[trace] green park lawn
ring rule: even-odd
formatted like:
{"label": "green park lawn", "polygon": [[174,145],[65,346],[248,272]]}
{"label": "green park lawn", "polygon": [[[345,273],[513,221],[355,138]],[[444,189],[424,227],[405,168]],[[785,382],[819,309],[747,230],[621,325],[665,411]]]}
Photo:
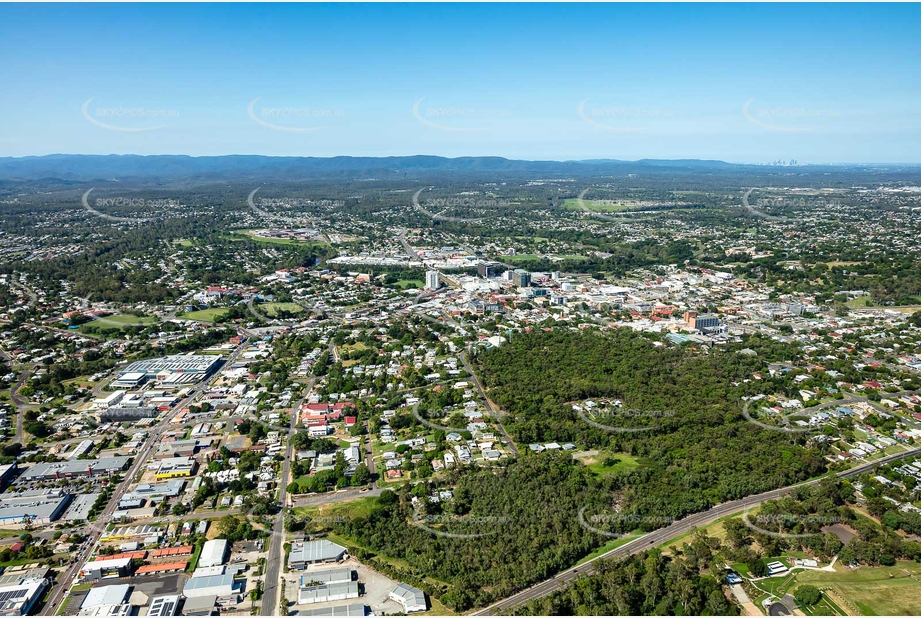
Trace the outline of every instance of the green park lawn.
{"label": "green park lawn", "polygon": [[279,311],[286,311],[292,313],[297,313],[303,311],[303,307],[293,302],[271,302],[262,304],[259,308],[270,317],[275,317]]}
{"label": "green park lawn", "polygon": [[100,330],[121,330],[129,326],[144,326],[158,323],[158,319],[154,317],[140,317],[128,314],[119,314],[103,317],[87,323]]}
{"label": "green park lawn", "polygon": [[832,588],[839,596],[856,605],[864,615],[917,615],[921,606],[919,602],[921,569],[916,562],[898,562],[894,567],[862,567],[855,570],[836,565],[835,572],[814,571],[810,570],[798,572],[795,577],[795,585],[811,584],[821,588]]}
{"label": "green park lawn", "polygon": [[228,313],[229,309],[225,308],[211,308],[213,309],[200,310],[182,314],[180,317],[184,319],[203,322],[213,322]]}
{"label": "green park lawn", "polygon": [[[611,200],[597,200],[583,199],[582,202],[588,210],[596,212],[620,212],[628,210],[635,207],[630,205],[621,203]],[[582,210],[578,199],[572,198],[564,200],[562,204],[564,208],[574,210]]]}
{"label": "green park lawn", "polygon": [[[609,453],[601,452],[597,455],[582,460],[590,470],[599,476],[603,476],[623,472],[627,472],[637,468],[641,465],[636,458],[624,453]],[[605,460],[610,457],[619,460],[613,466],[605,466]]]}

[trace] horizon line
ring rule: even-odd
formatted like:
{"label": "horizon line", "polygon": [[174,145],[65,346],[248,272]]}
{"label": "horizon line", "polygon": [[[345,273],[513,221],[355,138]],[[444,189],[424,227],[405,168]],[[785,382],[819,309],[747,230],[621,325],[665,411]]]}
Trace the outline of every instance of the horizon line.
{"label": "horizon line", "polygon": [[793,164],[757,163],[728,161],[723,159],[684,157],[672,158],[664,157],[658,158],[646,157],[638,159],[601,158],[597,157],[582,159],[562,159],[558,158],[540,159],[512,158],[500,155],[472,155],[450,156],[435,154],[381,155],[353,155],[345,154],[321,156],[311,155],[271,155],[255,153],[230,153],[210,155],[197,155],[181,153],[161,153],[155,154],[121,153],[96,154],[92,153],[71,153],[56,152],[37,155],[0,155],[0,159],[22,160],[32,158],[59,157],[177,157],[202,158],[243,157],[259,157],[281,159],[328,159],[343,158],[386,159],[397,158],[430,157],[450,160],[488,158],[535,163],[579,163],[590,164],[598,162],[637,163],[648,161],[674,162],[678,161],[723,163],[729,165],[767,167],[853,166],[921,166],[921,161],[913,162],[797,162]]}

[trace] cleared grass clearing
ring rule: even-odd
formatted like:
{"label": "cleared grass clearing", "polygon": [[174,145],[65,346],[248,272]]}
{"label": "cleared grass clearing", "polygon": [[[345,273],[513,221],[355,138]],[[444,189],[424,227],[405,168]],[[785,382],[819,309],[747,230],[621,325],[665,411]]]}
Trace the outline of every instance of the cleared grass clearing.
{"label": "cleared grass clearing", "polygon": [[127,327],[134,326],[145,326],[159,323],[156,317],[140,317],[128,314],[119,314],[99,318],[80,326],[80,331],[85,326],[91,325],[96,329],[105,331],[110,330],[121,330]]}
{"label": "cleared grass clearing", "polygon": [[[597,200],[583,199],[582,202],[588,210],[596,212],[620,212],[639,207],[638,204],[626,202],[618,200]],[[571,198],[562,201],[563,208],[574,210],[583,210],[578,199]]]}
{"label": "cleared grass clearing", "polygon": [[280,311],[286,311],[292,313],[298,313],[304,310],[302,306],[292,302],[271,302],[260,305],[260,309],[267,315],[274,318]]}
{"label": "cleared grass clearing", "polygon": [[917,615],[921,609],[918,598],[921,591],[921,566],[914,562],[902,561],[891,567],[863,567],[853,570],[836,564],[834,572],[812,571],[801,571],[796,574],[795,585],[811,584],[821,588],[832,588],[836,595],[856,605],[864,615]]}
{"label": "cleared grass clearing", "polygon": [[[601,476],[622,472],[627,472],[637,468],[641,465],[637,458],[625,453],[610,453],[602,451],[598,452],[594,451],[587,451],[573,456],[585,465],[594,473]],[[611,465],[606,465],[610,460],[617,460]]]}
{"label": "cleared grass clearing", "polygon": [[195,311],[189,313],[181,314],[179,317],[190,320],[204,322],[213,322],[228,313],[230,309],[224,308],[213,308],[210,309]]}

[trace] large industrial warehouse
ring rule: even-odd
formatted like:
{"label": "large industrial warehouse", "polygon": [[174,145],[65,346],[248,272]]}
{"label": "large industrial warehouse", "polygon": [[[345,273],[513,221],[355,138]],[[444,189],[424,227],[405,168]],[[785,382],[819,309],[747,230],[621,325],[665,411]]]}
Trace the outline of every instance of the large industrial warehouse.
{"label": "large industrial warehouse", "polygon": [[222,362],[220,357],[211,355],[175,355],[158,358],[137,361],[129,365],[120,372],[118,378],[111,383],[113,388],[134,388],[147,381],[154,380],[162,387],[180,386],[197,383],[214,372]]}
{"label": "large industrial warehouse", "polygon": [[228,544],[227,540],[223,539],[214,539],[206,542],[203,547],[198,564],[199,567],[210,567],[223,565],[226,559]]}
{"label": "large industrial warehouse", "polygon": [[37,463],[24,471],[17,481],[23,482],[48,480],[57,478],[102,476],[116,473],[122,471],[127,465],[130,458],[126,457],[108,457],[88,460],[73,460],[62,462]]}
{"label": "large industrial warehouse", "polygon": [[0,526],[22,525],[26,524],[41,525],[55,521],[63,514],[72,499],[72,495],[58,489],[25,492],[21,494],[0,494]]}

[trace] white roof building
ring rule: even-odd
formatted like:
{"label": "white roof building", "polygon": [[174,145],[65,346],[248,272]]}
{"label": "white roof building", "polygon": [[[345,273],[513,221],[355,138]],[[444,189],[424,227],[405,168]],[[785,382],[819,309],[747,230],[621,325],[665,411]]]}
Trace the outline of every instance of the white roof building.
{"label": "white roof building", "polygon": [[389,598],[396,601],[402,605],[405,613],[409,613],[425,611],[427,608],[424,592],[414,587],[404,583],[400,583],[392,589],[389,594]]}
{"label": "white roof building", "polygon": [[183,590],[183,594],[187,597],[222,596],[231,596],[239,587],[235,584],[233,574],[225,573],[226,574],[203,577],[192,577],[185,584]]}
{"label": "white roof building", "polygon": [[228,543],[226,539],[215,539],[206,542],[203,547],[198,564],[201,567],[209,567],[222,565],[225,561],[228,547]]}
{"label": "white roof building", "polygon": [[89,590],[80,607],[81,611],[89,610],[95,607],[102,606],[122,605],[128,598],[131,590],[131,586],[126,584],[108,586],[94,587]]}

